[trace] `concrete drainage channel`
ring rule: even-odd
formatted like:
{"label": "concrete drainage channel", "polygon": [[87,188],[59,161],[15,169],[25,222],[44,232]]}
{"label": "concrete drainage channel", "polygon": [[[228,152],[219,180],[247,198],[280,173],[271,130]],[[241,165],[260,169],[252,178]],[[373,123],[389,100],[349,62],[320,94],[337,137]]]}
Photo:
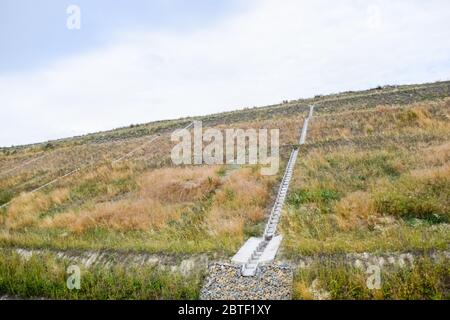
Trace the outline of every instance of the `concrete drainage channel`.
{"label": "concrete drainage channel", "polygon": [[259,264],[269,263],[273,261],[280,245],[282,239],[282,235],[275,236],[276,229],[280,218],[282,209],[287,193],[298,153],[298,149],[292,150],[292,152],[283,178],[273,207],[262,238],[250,238],[232,259],[232,262],[242,264],[242,276],[255,276]]}
{"label": "concrete drainage channel", "polygon": [[[232,264],[214,263],[209,267],[209,274],[201,291],[200,299],[287,299],[291,298],[292,270],[287,266],[273,264],[283,237],[275,234],[281,215],[283,206],[286,198],[299,150],[296,146],[292,151],[273,206],[263,234],[261,238],[251,237],[231,259]],[[305,120],[302,128],[299,145],[304,145],[309,122],[313,115],[314,106],[310,106],[309,115]]]}

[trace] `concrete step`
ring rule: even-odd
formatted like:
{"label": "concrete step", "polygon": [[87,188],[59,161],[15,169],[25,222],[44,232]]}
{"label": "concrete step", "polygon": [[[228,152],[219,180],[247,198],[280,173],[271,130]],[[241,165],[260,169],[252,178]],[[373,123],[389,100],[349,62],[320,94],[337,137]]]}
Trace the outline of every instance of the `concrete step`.
{"label": "concrete step", "polygon": [[256,263],[258,262],[250,262],[252,263],[248,263],[246,266],[247,269],[256,269],[258,264]]}
{"label": "concrete step", "polygon": [[254,269],[246,269],[246,268],[242,270],[242,276],[247,277],[252,277],[256,275],[256,268]]}

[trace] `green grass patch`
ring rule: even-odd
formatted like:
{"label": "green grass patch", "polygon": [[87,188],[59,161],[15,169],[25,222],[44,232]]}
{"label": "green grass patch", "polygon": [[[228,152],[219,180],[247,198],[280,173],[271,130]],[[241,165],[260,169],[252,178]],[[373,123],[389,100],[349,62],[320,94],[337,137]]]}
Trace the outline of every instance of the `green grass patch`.
{"label": "green grass patch", "polygon": [[288,199],[288,203],[298,208],[303,204],[310,203],[316,203],[323,206],[330,206],[331,202],[340,199],[341,195],[338,191],[330,189],[302,189],[291,192]]}
{"label": "green grass patch", "polygon": [[103,267],[81,268],[81,286],[79,290],[75,289],[71,290],[67,288],[66,282],[69,275],[66,271],[69,263],[56,258],[49,254],[43,255],[33,255],[28,261],[24,261],[17,253],[3,251],[0,263],[0,293],[26,298],[31,297],[42,297],[56,299],[181,299],[197,299],[203,278],[200,273],[189,277],[184,277],[175,273],[159,270],[153,267],[142,266],[136,267],[126,267],[118,265],[109,268]]}
{"label": "green grass patch", "polygon": [[[446,300],[450,298],[450,268],[447,260],[442,259],[436,262],[426,258],[416,259],[413,267],[409,268],[381,269],[381,275],[380,289],[369,289],[366,282],[371,274],[367,274],[366,270],[356,268],[343,261],[322,261],[296,273],[294,279],[294,299],[314,299],[314,291],[325,291],[329,299],[393,299],[397,300],[408,299],[442,299]],[[314,280],[315,286],[311,287]]]}
{"label": "green grass patch", "polygon": [[380,213],[387,214],[404,218],[415,218],[424,219],[430,222],[438,223],[441,222],[448,222],[450,218],[450,180],[447,176],[421,177],[416,177],[409,175],[405,175],[395,181],[387,182],[376,190],[374,198],[377,209]]}
{"label": "green grass patch", "polygon": [[300,209],[290,208],[284,213],[280,222],[279,229],[284,238],[282,243],[283,255],[287,258],[294,258],[299,255],[332,254],[351,252],[371,252],[428,250],[437,249],[446,250],[450,241],[450,228],[448,224],[440,224],[431,226],[427,223],[412,225],[401,220],[395,222],[395,223],[371,230],[364,228],[358,228],[354,230],[341,230],[337,223],[337,217],[333,214],[323,214],[317,209],[302,206]]}
{"label": "green grass patch", "polygon": [[70,194],[70,198],[74,200],[84,200],[94,198],[107,192],[107,188],[106,184],[92,180],[90,180],[81,183],[71,190]]}
{"label": "green grass patch", "polygon": [[371,151],[373,152],[353,153],[340,152],[324,156],[330,166],[318,175],[329,175],[333,181],[337,181],[343,190],[349,191],[364,190],[369,186],[370,182],[377,178],[383,177],[396,178],[401,174],[401,170],[398,164],[399,153],[396,154],[385,151]]}
{"label": "green grass patch", "polygon": [[8,190],[0,190],[0,205],[2,205],[9,202],[14,196],[14,193],[12,191]]}

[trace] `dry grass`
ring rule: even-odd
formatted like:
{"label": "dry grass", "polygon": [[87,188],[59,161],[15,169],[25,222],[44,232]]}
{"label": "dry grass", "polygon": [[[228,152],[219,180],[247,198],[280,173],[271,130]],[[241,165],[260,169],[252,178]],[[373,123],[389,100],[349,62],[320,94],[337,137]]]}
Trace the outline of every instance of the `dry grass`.
{"label": "dry grass", "polygon": [[[216,168],[206,168],[197,167],[193,168],[167,168],[154,170],[142,176],[139,180],[139,190],[136,195],[128,199],[95,204],[84,209],[59,214],[53,217],[48,217],[39,225],[44,228],[64,228],[77,233],[82,233],[89,229],[102,228],[121,231],[159,229],[169,222],[179,218],[183,209],[188,207],[188,203],[199,201],[209,192],[213,191],[220,183],[216,173]],[[99,176],[93,174],[93,178]]]}
{"label": "dry grass", "polygon": [[417,126],[421,128],[426,128],[430,127],[433,123],[432,115],[431,115],[429,110],[429,106],[422,104],[414,106],[409,109],[404,110],[394,117],[394,119],[399,118],[401,125],[408,126]]}
{"label": "dry grass", "polygon": [[9,229],[16,229],[30,225],[37,221],[37,217],[40,211],[49,209],[49,203],[45,197],[41,194],[35,194],[23,194],[15,199],[14,199],[13,203],[9,206],[5,220],[5,226]]}
{"label": "dry grass", "polygon": [[[226,168],[197,166],[180,168],[165,168],[152,170],[136,177],[137,189],[114,199],[110,198],[104,186],[112,186],[114,181],[129,178],[134,169],[125,167],[115,168],[108,173],[108,168],[101,167],[81,176],[83,182],[69,191],[69,195],[80,200],[58,201],[63,204],[56,211],[47,205],[32,211],[32,220],[28,221],[26,226],[34,227],[26,230],[27,234],[8,234],[4,241],[24,241],[33,243],[50,234],[53,245],[95,247],[106,245],[111,246],[111,238],[119,242],[114,247],[138,245],[135,241],[152,241],[152,251],[157,246],[179,252],[187,248],[200,252],[217,248],[233,251],[243,240],[246,228],[262,221],[270,195],[270,188],[274,179],[260,176],[259,167],[226,170]],[[23,202],[35,207],[39,203],[33,198]],[[21,221],[16,221],[15,230],[26,227]],[[138,246],[150,247],[144,243]],[[81,205],[77,201],[84,201]]]}
{"label": "dry grass", "polygon": [[309,287],[306,283],[306,282],[298,280],[294,282],[293,289],[293,296],[295,299],[304,300],[313,300],[314,298]]}
{"label": "dry grass", "polygon": [[[165,164],[170,153],[170,137],[166,134],[151,144],[146,144],[150,138],[149,136],[115,141],[106,141],[99,143],[55,143],[55,147],[45,151],[43,159],[37,156],[42,154],[42,150],[31,155],[25,150],[20,152],[16,155],[3,156],[4,168],[0,172],[19,166],[29,160],[35,158],[40,159],[0,177],[0,202],[2,202],[1,193],[5,191],[11,192],[15,198],[22,192],[27,192],[79,167],[85,167],[85,169],[70,177],[64,179],[53,185],[46,188],[47,191],[55,188],[75,186],[96,175],[101,181],[115,179],[107,176],[109,171],[112,175],[125,169],[131,169],[136,174]],[[132,150],[137,150],[132,156],[112,166],[111,162],[115,159],[126,154]]]}
{"label": "dry grass", "polygon": [[14,198],[11,204],[7,209],[5,223],[6,227],[10,229],[18,229],[35,225],[40,222],[40,216],[45,216],[51,210],[60,207],[71,205],[80,206],[80,201],[87,202],[96,197],[99,201],[106,201],[111,199],[121,193],[131,191],[128,185],[126,184],[133,174],[132,168],[124,167],[116,169],[103,165],[89,171],[85,171],[64,181],[65,186],[53,188],[49,193],[45,193],[45,190],[33,193],[23,193],[19,196]]}
{"label": "dry grass", "polygon": [[439,220],[448,221],[450,218],[450,199],[448,195],[450,194],[450,164],[439,167],[415,170],[408,174],[403,175],[393,182],[386,179],[380,180],[374,188],[373,192],[377,209],[379,212],[397,217]]}
{"label": "dry grass", "polygon": [[[448,231],[450,211],[449,144],[450,123],[448,117],[450,98],[438,101],[421,103],[403,107],[395,106],[381,106],[374,109],[359,111],[349,111],[316,117],[311,124],[315,144],[305,150],[299,159],[290,190],[287,212],[282,218],[280,229],[285,237],[283,244],[287,255],[350,251],[392,250],[446,248],[449,242]],[[343,139],[344,143],[329,144],[328,142]],[[386,143],[384,137],[392,138],[392,142]]]}
{"label": "dry grass", "polygon": [[[159,247],[179,252],[186,250],[208,251],[220,249],[229,252],[236,249],[247,236],[258,233],[270,204],[275,178],[261,178],[257,168],[236,170],[220,179],[216,167],[201,166],[197,167],[171,168],[167,160],[172,145],[167,134],[157,146],[147,146],[128,159],[114,165],[109,164],[111,160],[143,144],[150,136],[113,140],[100,135],[93,140],[57,144],[46,152],[50,157],[0,179],[0,203],[8,201],[12,193],[15,198],[10,208],[0,212],[0,234],[8,236],[4,243],[13,244],[16,240],[25,244],[41,243],[64,247],[76,243],[83,247],[114,246],[128,248],[141,247],[142,240],[152,242],[151,251]],[[280,230],[285,234],[284,242],[291,251],[316,252],[354,249],[363,250],[392,246],[396,248],[444,245],[446,238],[425,226],[421,230],[408,227],[407,212],[416,212],[421,218],[448,212],[446,169],[450,155],[450,146],[448,142],[450,99],[422,102],[409,105],[388,105],[389,99],[380,99],[381,105],[368,104],[362,99],[318,107],[309,128],[307,143],[301,150],[290,192],[289,206]],[[240,118],[237,112],[231,126],[218,125],[219,128],[280,128],[281,144],[296,143],[306,110],[303,105],[280,112]],[[19,195],[22,191],[29,190],[88,160],[96,165],[46,189],[33,195]],[[14,154],[0,155],[2,170],[32,158],[44,150],[25,149]],[[380,233],[380,222],[386,216],[396,219],[388,236]],[[393,196],[387,202],[389,206],[381,206],[377,188]],[[410,195],[418,199],[412,207]],[[433,220],[432,224],[438,223],[440,230],[446,226]],[[59,237],[69,231],[69,236]]]}
{"label": "dry grass", "polygon": [[227,179],[222,188],[216,193],[209,213],[204,223],[206,229],[211,236],[231,236],[242,237],[245,223],[254,224],[259,222],[264,218],[266,208],[270,195],[269,191],[270,179],[260,177],[259,170],[247,168],[232,173]]}
{"label": "dry grass", "polygon": [[93,209],[84,210],[80,212],[71,212],[60,214],[52,218],[48,218],[43,220],[40,226],[44,228],[63,228],[79,234],[94,228],[102,228],[121,231],[159,229],[169,221],[178,219],[181,213],[180,207],[174,206],[164,206],[160,203],[152,199],[139,199],[134,201],[126,200],[108,203],[103,203],[95,205]]}
{"label": "dry grass", "polygon": [[[280,145],[289,144],[294,144],[298,143],[299,135],[300,130],[303,125],[306,114],[306,112],[293,116],[285,116],[274,119],[255,120],[248,122],[238,122],[231,125],[218,125],[217,128],[221,130],[224,130],[232,128],[247,129],[267,129],[269,133],[271,129],[280,129]],[[270,140],[270,134],[268,138]]]}
{"label": "dry grass", "polygon": [[424,160],[427,165],[434,166],[438,166],[443,165],[446,163],[450,162],[450,142],[446,142],[446,143],[436,146],[429,147],[424,149],[421,153]]}
{"label": "dry grass", "polygon": [[17,229],[33,225],[38,221],[39,215],[49,210],[52,205],[59,205],[68,199],[69,195],[69,189],[58,189],[46,195],[40,192],[24,194],[14,200],[6,212],[5,225],[8,229]]}
{"label": "dry grass", "polygon": [[381,133],[387,135],[411,133],[413,132],[417,133],[426,130],[442,130],[448,127],[448,122],[442,119],[442,112],[447,112],[450,108],[450,99],[417,103],[407,106],[385,105],[380,105],[376,108],[360,111],[346,111],[339,113],[335,113],[318,116],[314,118],[309,129],[308,136],[309,142],[315,142],[327,140],[348,139],[359,137],[366,137]]}
{"label": "dry grass", "polygon": [[214,166],[208,167],[169,168],[165,168],[152,171],[141,176],[138,183],[140,187],[139,198],[151,198],[159,201],[162,203],[194,202],[199,201],[220,185],[220,180],[216,173],[218,169]]}
{"label": "dry grass", "polygon": [[334,212],[337,214],[339,227],[344,230],[348,230],[361,228],[363,226],[373,227],[376,223],[377,219],[379,215],[376,211],[375,204],[370,194],[366,192],[358,191],[347,195],[334,205]]}

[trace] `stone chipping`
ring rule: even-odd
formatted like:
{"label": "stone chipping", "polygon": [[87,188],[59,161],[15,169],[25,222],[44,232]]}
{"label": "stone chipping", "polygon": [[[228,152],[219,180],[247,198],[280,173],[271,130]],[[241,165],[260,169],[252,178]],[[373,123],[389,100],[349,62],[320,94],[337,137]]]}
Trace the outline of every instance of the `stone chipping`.
{"label": "stone chipping", "polygon": [[241,266],[227,263],[216,262],[209,264],[209,272],[200,293],[200,299],[205,300],[290,300],[292,295],[293,269],[288,265],[278,264],[263,265],[259,267],[255,276],[251,277],[245,277],[241,275]]}

